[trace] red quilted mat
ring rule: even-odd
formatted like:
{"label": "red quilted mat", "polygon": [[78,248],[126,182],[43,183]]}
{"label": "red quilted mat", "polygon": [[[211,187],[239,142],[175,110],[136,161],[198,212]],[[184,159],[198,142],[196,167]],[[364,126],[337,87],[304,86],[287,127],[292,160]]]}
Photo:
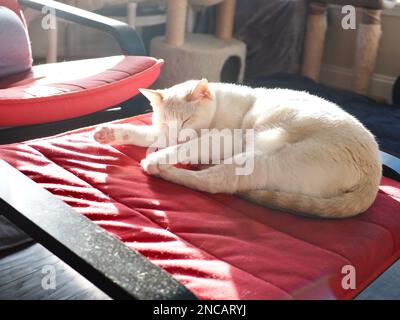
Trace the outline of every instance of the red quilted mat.
{"label": "red quilted mat", "polygon": [[[383,177],[376,203],[365,213],[355,218],[343,220],[322,220],[303,218],[253,205],[233,196],[223,195],[212,195],[191,190],[144,174],[138,164],[145,155],[146,149],[130,146],[106,146],[98,144],[91,137],[93,128],[87,128],[55,137],[0,147],[0,158],[4,159],[26,175],[118,238],[131,248],[138,251],[186,286],[201,299],[247,299],[352,298],[400,255],[400,183]],[[355,267],[356,289],[341,286],[347,265]],[[127,122],[148,124],[150,120],[148,114],[125,120]]]}

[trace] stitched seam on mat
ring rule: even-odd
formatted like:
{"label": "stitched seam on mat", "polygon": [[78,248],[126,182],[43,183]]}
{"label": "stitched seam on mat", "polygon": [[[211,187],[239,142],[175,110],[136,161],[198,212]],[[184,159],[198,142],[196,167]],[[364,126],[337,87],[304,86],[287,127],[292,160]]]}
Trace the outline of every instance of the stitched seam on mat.
{"label": "stitched seam on mat", "polygon": [[[309,244],[311,246],[327,252],[331,254],[336,255],[350,263],[352,263],[351,259],[339,253],[310,242],[306,240],[297,237],[292,234],[287,233],[284,231],[278,229],[278,228],[268,225],[270,228],[278,232],[286,235],[289,237],[299,241],[302,242]],[[230,207],[230,208],[234,210],[240,214],[260,224],[264,224],[256,219],[249,217],[246,213],[239,209]],[[213,199],[217,202],[221,204],[225,204],[223,202],[216,199]]]}
{"label": "stitched seam on mat", "polygon": [[[215,255],[209,252],[203,248],[198,247],[185,238],[179,235],[168,230],[167,231],[174,235],[198,250],[205,252],[206,254],[219,260],[225,263],[230,266],[235,268],[257,279],[270,285],[286,294],[290,298],[294,299],[294,297],[287,291],[274,284],[267,280],[261,278],[256,275],[222,259]],[[143,217],[152,223],[158,226],[165,231],[165,228],[155,221],[135,209],[131,208],[123,202],[117,200],[111,196],[104,193],[104,192],[81,177],[79,177],[69,170],[60,165],[55,161],[47,156],[42,152],[34,148],[34,147],[30,145],[28,146],[43,155],[46,159],[50,161],[56,165],[60,168],[70,173],[80,180],[84,182],[101,193],[117,203],[119,203],[125,207],[129,209]],[[129,156],[128,158],[132,160]]]}
{"label": "stitched seam on mat", "polygon": [[384,226],[380,224],[374,222],[362,220],[360,219],[359,221],[357,218],[357,221],[363,222],[368,224],[373,225],[380,228],[384,230],[388,233],[389,233],[392,239],[393,245],[393,249],[392,256],[396,251],[395,245],[397,241],[395,240],[394,233],[392,232]]}
{"label": "stitched seam on mat", "polygon": [[[315,247],[319,248],[323,250],[337,255],[352,263],[350,258],[347,257],[342,254],[331,249],[326,248],[313,243],[308,241],[304,239],[299,238],[295,235],[289,234],[275,227],[270,226],[271,228],[272,229],[285,234],[293,238],[298,240],[309,244]],[[362,220],[357,220],[358,222],[370,224],[382,229],[391,236],[393,245],[393,250],[395,249],[394,247],[395,243],[393,234],[387,229],[381,225],[366,221]],[[251,218],[243,211],[242,210],[230,207],[234,210],[251,219],[260,223],[258,220]],[[224,204],[223,202],[216,199],[214,200],[218,202]]]}
{"label": "stitched seam on mat", "polygon": [[[393,253],[391,254],[395,254],[396,252],[395,244],[396,242],[395,238],[394,233],[384,226],[384,225],[374,222],[362,220],[360,217],[357,221],[360,221],[373,225],[383,228],[385,230],[391,235],[393,243]],[[396,196],[390,195],[384,192],[384,195],[389,197],[392,198],[397,198]]]}
{"label": "stitched seam on mat", "polygon": [[[330,254],[335,255],[351,263],[351,260],[341,254],[334,251],[330,250],[309,242],[305,240],[298,238],[293,235],[279,230],[267,224],[267,225],[255,219],[251,218],[245,213],[241,210],[232,207],[228,207],[234,211],[238,214],[243,216],[249,219],[258,224],[260,224],[288,237],[307,244],[311,246],[326,252]],[[202,198],[204,198],[209,201],[211,200],[215,202],[221,206],[226,206],[224,203],[214,198],[209,198],[202,192],[195,190]],[[189,190],[193,190],[194,189],[186,188]]]}

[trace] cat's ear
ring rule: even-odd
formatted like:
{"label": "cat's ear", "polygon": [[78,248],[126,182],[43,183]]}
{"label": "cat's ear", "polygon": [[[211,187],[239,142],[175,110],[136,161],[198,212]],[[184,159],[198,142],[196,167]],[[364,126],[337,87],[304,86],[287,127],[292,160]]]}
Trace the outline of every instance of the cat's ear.
{"label": "cat's ear", "polygon": [[201,79],[191,93],[187,96],[187,100],[190,101],[198,101],[204,99],[209,99],[211,98],[211,94],[209,90],[209,84],[207,79]]}
{"label": "cat's ear", "polygon": [[144,89],[139,89],[139,93],[140,92],[149,100],[151,104],[155,104],[157,105],[161,103],[163,99],[163,97],[162,93],[158,90]]}

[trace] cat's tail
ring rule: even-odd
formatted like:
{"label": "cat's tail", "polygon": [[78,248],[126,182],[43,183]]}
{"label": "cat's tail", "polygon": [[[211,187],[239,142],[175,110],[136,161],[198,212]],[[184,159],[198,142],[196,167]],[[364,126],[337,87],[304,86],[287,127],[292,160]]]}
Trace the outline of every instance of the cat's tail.
{"label": "cat's tail", "polygon": [[240,196],[252,202],[272,208],[286,211],[303,216],[327,218],[342,218],[351,217],[366,211],[372,204],[377,196],[378,186],[374,186],[369,182],[364,184],[360,184],[352,191],[328,198],[279,191],[257,190],[250,191]]}

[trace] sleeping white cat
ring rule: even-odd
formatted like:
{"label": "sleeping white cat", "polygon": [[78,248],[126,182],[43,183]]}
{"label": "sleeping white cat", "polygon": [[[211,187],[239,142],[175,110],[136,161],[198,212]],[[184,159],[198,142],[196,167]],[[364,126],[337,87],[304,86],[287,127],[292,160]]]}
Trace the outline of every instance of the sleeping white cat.
{"label": "sleeping white cat", "polygon": [[[231,129],[254,130],[254,147],[233,155],[232,159],[225,159],[223,150],[212,150],[211,155],[217,153],[223,162],[198,171],[174,167],[179,160],[178,153],[189,144],[200,149],[196,159],[189,157],[188,162],[198,163],[201,156],[201,144],[210,139],[207,135],[201,135],[187,142],[170,146],[150,154],[141,162],[142,168],[149,174],[195,189],[207,192],[237,194],[259,204],[307,215],[331,218],[340,218],[354,216],[368,209],[376,198],[381,176],[381,166],[377,144],[372,134],[357,120],[334,104],[305,92],[282,89],[252,88],[230,84],[209,83],[205,79],[189,81],[163,90],[140,90],[150,101],[153,108],[153,126],[119,125],[108,125],[97,128],[93,138],[104,144],[132,144],[145,147],[152,146],[160,135],[166,136],[172,123],[178,126],[178,131],[190,128],[200,134],[202,129]],[[254,161],[254,168],[249,175],[238,175],[236,169],[247,158]],[[165,158],[178,160],[166,164]]]}

